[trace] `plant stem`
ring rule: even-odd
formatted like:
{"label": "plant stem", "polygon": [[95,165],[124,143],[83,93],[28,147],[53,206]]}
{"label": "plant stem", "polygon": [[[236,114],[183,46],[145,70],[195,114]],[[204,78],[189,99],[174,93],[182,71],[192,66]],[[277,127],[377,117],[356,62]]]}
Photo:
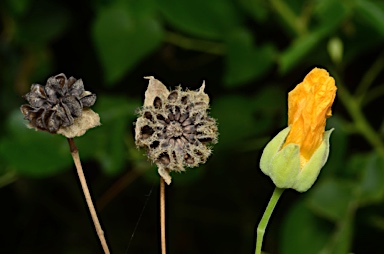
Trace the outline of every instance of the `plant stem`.
{"label": "plant stem", "polygon": [[203,52],[216,55],[221,55],[225,54],[225,48],[223,44],[216,42],[209,41],[205,40],[191,38],[172,32],[167,32],[165,39],[167,42],[175,45],[181,48]]}
{"label": "plant stem", "polygon": [[74,161],[77,171],[81,185],[85,198],[87,204],[94,224],[103,249],[105,254],[109,254],[110,252],[102,229],[99,221],[97,215],[95,208],[93,204],[89,190],[86,181],[82,167],[79,155],[78,150],[74,142],[73,138],[67,138],[70,147],[70,151]]}
{"label": "plant stem", "polygon": [[287,25],[299,36],[303,35],[304,34],[306,29],[305,24],[303,24],[298,16],[294,13],[286,2],[281,0],[271,0],[270,3],[271,4],[273,9],[277,12]]}
{"label": "plant stem", "polygon": [[160,179],[160,215],[161,233],[161,252],[162,254],[166,254],[166,241],[165,218],[165,183],[163,178],[161,176]]}
{"label": "plant stem", "polygon": [[261,220],[257,228],[257,232],[256,247],[255,254],[261,254],[262,244],[265,231],[266,228],[272,213],[280,197],[284,191],[286,189],[283,189],[276,187],[269,202]]}
{"label": "plant stem", "polygon": [[342,84],[338,84],[339,93],[338,91],[339,98],[342,102],[355,123],[357,129],[375,149],[379,152],[381,156],[384,156],[384,145],[379,135],[375,131],[369,123],[365,117],[362,111],[357,99],[351,95],[348,91]]}
{"label": "plant stem", "polygon": [[103,210],[110,202],[126,188],[135,180],[141,175],[135,170],[130,170],[132,171],[128,171],[125,175],[120,178],[103,194],[101,196],[96,202],[96,206],[98,207],[99,211]]}
{"label": "plant stem", "polygon": [[359,99],[363,98],[366,93],[373,82],[382,71],[384,67],[384,54],[382,53],[371,66],[364,75],[356,90],[355,94],[356,98],[360,98]]}

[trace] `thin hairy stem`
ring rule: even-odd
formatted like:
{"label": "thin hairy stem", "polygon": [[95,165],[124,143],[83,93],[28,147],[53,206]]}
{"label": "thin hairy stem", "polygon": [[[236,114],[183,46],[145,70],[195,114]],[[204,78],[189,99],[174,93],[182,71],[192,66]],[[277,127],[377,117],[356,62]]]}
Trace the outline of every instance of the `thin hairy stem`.
{"label": "thin hairy stem", "polygon": [[92,201],[91,197],[86,181],[82,167],[79,155],[78,150],[72,138],[67,138],[70,148],[71,154],[73,158],[77,171],[81,185],[85,198],[87,204],[94,224],[103,249],[105,254],[109,254],[110,253],[102,228],[98,219],[96,211]]}
{"label": "thin hairy stem", "polygon": [[283,189],[276,187],[269,202],[261,220],[258,226],[257,230],[257,234],[256,245],[255,254],[261,254],[262,244],[265,231],[272,213],[280,197],[284,191],[286,189]]}
{"label": "thin hairy stem", "polygon": [[165,183],[163,178],[161,176],[160,179],[160,216],[161,234],[161,252],[162,254],[166,254],[166,238],[165,219]]}

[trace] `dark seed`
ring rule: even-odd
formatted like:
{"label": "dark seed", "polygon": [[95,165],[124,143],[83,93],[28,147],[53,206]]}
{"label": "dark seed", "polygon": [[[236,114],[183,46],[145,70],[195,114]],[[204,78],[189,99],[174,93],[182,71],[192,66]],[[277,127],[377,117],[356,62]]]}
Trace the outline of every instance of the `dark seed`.
{"label": "dark seed", "polygon": [[185,133],[193,133],[197,130],[196,129],[194,125],[190,125],[183,127],[184,134]]}
{"label": "dark seed", "polygon": [[202,143],[203,143],[203,144],[212,142],[212,139],[210,138],[202,138],[198,140]]}
{"label": "dark seed", "polygon": [[180,114],[180,109],[181,108],[177,107],[175,109],[175,120],[178,121],[179,121],[181,113]]}
{"label": "dark seed", "polygon": [[205,102],[197,102],[196,104],[195,102],[195,107],[198,108],[203,107],[207,105]]}
{"label": "dark seed", "polygon": [[149,120],[152,120],[153,118],[151,113],[149,112],[145,112],[144,115],[145,118]]}
{"label": "dark seed", "polygon": [[176,102],[178,96],[178,92],[177,91],[173,91],[173,93],[172,91],[168,97],[169,102],[173,103]]}
{"label": "dark seed", "polygon": [[94,94],[90,94],[92,95],[88,95],[82,98],[81,97],[81,101],[84,107],[89,107],[93,106],[96,100],[96,95]]}
{"label": "dark seed", "polygon": [[191,134],[183,133],[183,136],[187,138],[189,141],[190,142],[194,141],[194,139],[195,135],[193,134]]}
{"label": "dark seed", "polygon": [[175,118],[174,114],[170,113],[168,115],[168,119],[172,121],[175,119]]}
{"label": "dark seed", "polygon": [[188,140],[183,136],[180,137],[180,138],[183,143],[186,144],[188,143]]}
{"label": "dark seed", "polygon": [[159,141],[155,141],[149,146],[153,149],[154,149],[158,147],[159,145]]}
{"label": "dark seed", "polygon": [[179,138],[177,139],[176,140],[176,145],[175,145],[177,149],[178,147],[180,150],[183,149],[184,145],[184,142]]}
{"label": "dark seed", "polygon": [[182,123],[188,118],[189,114],[187,113],[183,113],[185,114],[182,114],[179,120],[180,123]]}
{"label": "dark seed", "polygon": [[183,122],[182,125],[183,126],[187,126],[193,124],[193,119],[189,118]]}
{"label": "dark seed", "polygon": [[183,157],[185,158],[185,162],[188,164],[193,164],[194,162],[194,158],[192,157],[188,154],[187,154]]}
{"label": "dark seed", "polygon": [[188,101],[188,96],[184,96],[184,98],[183,96],[181,100],[182,104],[186,105]]}
{"label": "dark seed", "polygon": [[170,163],[170,158],[168,154],[164,153],[165,154],[160,155],[159,160],[162,164],[167,165]]}
{"label": "dark seed", "polygon": [[161,145],[162,148],[165,148],[169,146],[169,144],[168,140],[164,141],[163,142]]}
{"label": "dark seed", "polygon": [[141,134],[143,139],[147,139],[147,138],[151,137],[154,132],[154,130],[150,127],[147,125],[145,125],[145,126],[141,128]]}
{"label": "dark seed", "polygon": [[156,109],[160,109],[162,106],[162,102],[160,98],[158,97],[157,96],[154,100],[154,103],[153,104]]}

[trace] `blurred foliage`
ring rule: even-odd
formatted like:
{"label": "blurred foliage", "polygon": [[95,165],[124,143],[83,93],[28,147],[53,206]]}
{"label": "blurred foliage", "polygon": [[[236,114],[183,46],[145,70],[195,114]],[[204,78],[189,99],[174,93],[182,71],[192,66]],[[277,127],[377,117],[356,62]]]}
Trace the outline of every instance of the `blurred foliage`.
{"label": "blurred foliage", "polygon": [[[99,96],[94,109],[100,114],[103,125],[76,139],[93,197],[97,202],[108,240],[114,253],[123,253],[130,242],[128,253],[155,253],[158,249],[157,190],[158,177],[155,167],[145,160],[144,152],[135,148],[133,133],[135,109],[141,105],[147,84],[143,77],[153,75],[170,87],[180,85],[196,90],[204,79],[211,99],[211,115],[218,119],[220,135],[212,156],[206,165],[173,176],[173,183],[168,189],[168,239],[171,253],[253,253],[255,229],[273,189],[273,183],[257,168],[261,150],[271,137],[286,126],[287,94],[314,66],[326,68],[336,79],[338,94],[327,128],[336,128],[332,135],[330,157],[313,188],[303,195],[288,190],[278,205],[263,247],[270,253],[378,253],[384,233],[384,121],[380,109],[384,107],[384,4],[377,0],[269,0],[210,0],[140,0],[55,1],[43,0],[5,0],[0,2],[0,131],[0,197],[3,202],[1,213],[3,220],[0,253],[101,253],[74,171],[67,143],[64,137],[37,132],[27,128],[18,109],[24,102],[21,96],[27,92],[32,83],[44,84],[47,78],[61,72],[84,80],[85,87]],[[135,225],[141,215],[141,220],[136,230]]]}

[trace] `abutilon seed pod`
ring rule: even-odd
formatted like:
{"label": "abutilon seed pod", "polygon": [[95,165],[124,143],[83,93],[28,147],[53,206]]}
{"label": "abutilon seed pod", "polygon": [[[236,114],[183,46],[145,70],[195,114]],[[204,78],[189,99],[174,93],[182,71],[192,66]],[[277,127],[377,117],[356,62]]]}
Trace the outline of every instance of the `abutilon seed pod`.
{"label": "abutilon seed pod", "polygon": [[[85,90],[82,80],[71,77],[69,79],[63,74],[59,74],[49,78],[45,86],[38,84],[32,84],[30,92],[23,96],[30,104],[25,104],[20,107],[25,119],[29,121],[29,126],[39,130],[46,131],[52,133],[59,133],[69,137],[82,135],[88,129],[96,126],[100,124],[98,115],[92,111],[86,109],[95,104],[96,99],[96,95]],[[83,130],[66,129],[76,123],[76,126]],[[85,120],[85,126],[79,126],[83,124],[75,119]],[[69,130],[71,133],[67,134]]]}
{"label": "abutilon seed pod", "polygon": [[205,162],[211,153],[211,147],[208,145],[217,143],[218,131],[216,121],[208,115],[207,111],[209,108],[209,96],[204,91],[205,85],[204,83],[198,91],[183,91],[180,86],[171,92],[159,81],[152,77],[148,77],[149,83],[145,96],[144,106],[138,112],[139,116],[136,123],[135,131],[136,145],[147,149],[147,155],[151,161],[157,164],[159,173],[169,185],[171,181],[169,172],[173,171],[180,172],[185,170],[184,167],[195,167]]}

